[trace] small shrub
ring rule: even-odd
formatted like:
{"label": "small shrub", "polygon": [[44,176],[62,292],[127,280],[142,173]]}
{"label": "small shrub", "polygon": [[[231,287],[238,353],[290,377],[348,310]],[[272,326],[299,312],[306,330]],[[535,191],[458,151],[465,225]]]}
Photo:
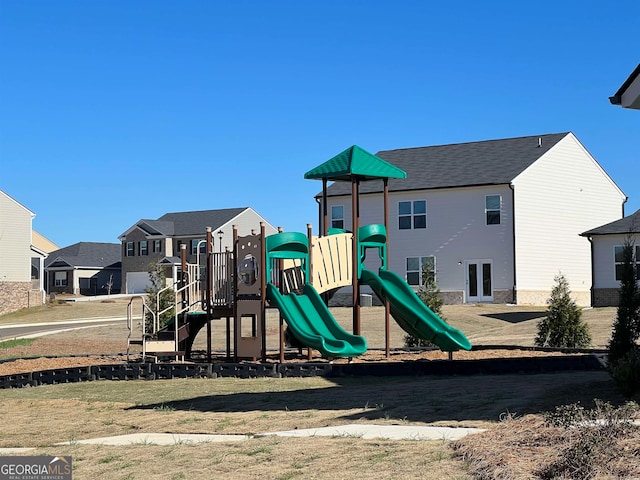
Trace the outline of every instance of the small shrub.
{"label": "small shrub", "polygon": [[622,392],[628,396],[632,395],[640,391],[640,352],[637,347],[628,351],[622,358],[618,358],[615,362],[610,362],[607,366],[612,377]]}
{"label": "small shrub", "polygon": [[[149,271],[151,285],[144,290],[147,294],[146,304],[152,312],[159,312],[166,309],[168,310],[159,316],[159,328],[161,329],[168,324],[169,321],[172,320],[175,314],[175,308],[168,308],[175,303],[174,293],[171,289],[164,290],[158,297],[158,293],[165,288],[166,282],[166,278],[163,267],[158,264],[152,264]],[[154,330],[154,319],[153,315],[148,313],[145,317],[146,329],[146,333],[157,334]]]}
{"label": "small shrub", "polygon": [[545,347],[572,348],[581,348],[588,347],[591,343],[591,336],[587,324],[581,320],[582,311],[571,298],[568,280],[562,274],[555,277],[555,283],[548,301],[549,305],[546,317],[539,322],[537,336],[535,340],[535,345]]}
{"label": "small shrub", "polygon": [[[417,295],[424,304],[444,321],[446,321],[442,313],[442,308],[443,302],[440,295],[440,291],[432,275],[425,279],[424,284],[418,288]],[[434,347],[435,345],[431,342],[422,338],[419,338],[409,334],[404,335],[404,345],[409,348],[424,347]]]}
{"label": "small shrub", "polygon": [[626,356],[628,352],[635,349],[636,342],[640,335],[640,288],[636,279],[636,263],[638,259],[634,259],[634,243],[631,238],[627,238],[623,247],[622,254],[621,276],[619,292],[619,301],[611,338],[608,346],[609,350],[608,361],[610,366]]}

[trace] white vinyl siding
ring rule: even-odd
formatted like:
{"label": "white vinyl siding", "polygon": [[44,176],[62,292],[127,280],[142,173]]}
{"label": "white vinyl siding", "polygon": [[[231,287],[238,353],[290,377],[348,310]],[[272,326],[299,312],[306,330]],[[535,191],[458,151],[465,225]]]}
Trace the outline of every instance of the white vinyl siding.
{"label": "white vinyl siding", "polygon": [[236,225],[239,236],[249,236],[254,230],[256,234],[260,234],[260,221],[265,223],[266,236],[277,233],[277,228],[268,223],[265,219],[251,208],[247,209],[213,232],[214,252],[220,252],[219,234],[217,233],[220,229],[223,233],[222,238],[222,252],[227,247],[231,248],[233,243],[233,226]]}
{"label": "white vinyl siding", "polygon": [[554,277],[561,272],[567,278],[572,292],[579,293],[588,300],[588,293],[591,287],[591,257],[589,240],[578,234],[621,218],[624,195],[572,134],[569,134],[536,162],[514,179],[515,205],[516,220],[515,224],[517,277],[516,281],[518,290],[549,292],[553,285]]}
{"label": "white vinyl siding", "polygon": [[[476,187],[409,192],[391,192],[389,202],[390,209],[388,235],[389,263],[388,268],[403,277],[406,275],[406,257],[411,256],[437,256],[438,289],[445,291],[465,291],[465,271],[464,262],[469,259],[493,258],[493,290],[510,290],[513,286],[513,254],[511,210],[511,190],[506,186]],[[394,209],[399,201],[409,201],[426,200],[429,218],[427,229],[399,230]],[[363,194],[360,205],[361,225],[383,222],[383,194]],[[499,194],[502,198],[503,219],[501,225],[486,226],[485,196]],[[369,254],[367,258],[367,269],[377,268],[377,255]],[[329,204],[346,204],[349,200],[344,197],[328,197]],[[351,212],[349,208],[345,212],[348,229],[351,224]]]}
{"label": "white vinyl siding", "polygon": [[615,259],[614,257],[615,247],[624,244],[625,235],[597,235],[592,237],[593,252],[594,288],[599,289],[608,289],[606,288],[616,289],[620,286],[619,282],[615,280]]}
{"label": "white vinyl siding", "polygon": [[34,214],[25,207],[0,190],[0,264],[2,268],[0,272],[0,281],[7,282],[31,282],[31,256],[38,256],[31,250],[32,220]]}

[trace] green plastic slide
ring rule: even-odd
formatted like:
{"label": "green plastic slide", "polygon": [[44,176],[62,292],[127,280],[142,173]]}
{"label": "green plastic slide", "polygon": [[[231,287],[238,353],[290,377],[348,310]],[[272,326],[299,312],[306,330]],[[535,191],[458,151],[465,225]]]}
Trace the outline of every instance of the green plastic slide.
{"label": "green plastic slide", "polygon": [[389,301],[392,315],[401,328],[412,336],[430,341],[444,351],[471,350],[471,344],[464,334],[446,323],[422,302],[411,287],[399,276],[392,271],[382,270],[377,274],[363,268],[360,279],[362,283],[369,285],[380,299]]}
{"label": "green plastic slide", "polygon": [[338,324],[317,292],[310,284],[306,284],[302,294],[290,293],[284,296],[275,285],[268,283],[267,288],[267,295],[270,301],[278,308],[293,334],[303,345],[319,350],[323,357],[353,357],[363,354],[367,349],[366,339],[360,336],[349,334]]}

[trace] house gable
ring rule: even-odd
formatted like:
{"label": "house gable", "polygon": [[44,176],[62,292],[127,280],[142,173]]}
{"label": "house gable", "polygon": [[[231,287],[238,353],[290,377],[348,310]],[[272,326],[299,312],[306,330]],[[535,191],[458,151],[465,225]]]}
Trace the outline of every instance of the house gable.
{"label": "house gable", "polygon": [[544,303],[556,276],[561,273],[566,277],[573,292],[580,304],[590,304],[591,278],[590,243],[579,234],[592,226],[619,218],[626,197],[622,192],[573,134],[569,134],[513,181],[515,226],[514,232],[517,272],[516,283],[520,298],[522,292],[527,292],[527,303]]}

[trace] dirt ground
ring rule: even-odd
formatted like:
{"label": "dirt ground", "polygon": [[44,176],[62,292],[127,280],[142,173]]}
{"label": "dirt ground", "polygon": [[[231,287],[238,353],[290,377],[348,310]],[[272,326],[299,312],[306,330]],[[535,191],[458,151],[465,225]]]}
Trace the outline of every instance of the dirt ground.
{"label": "dirt ground", "polygon": [[[38,338],[31,345],[0,349],[0,359],[13,359],[0,363],[0,376],[39,370],[127,362],[127,337],[140,337],[141,325],[139,319],[133,322],[133,331],[129,332],[125,320],[116,326],[81,329]],[[538,322],[544,317],[545,307],[535,306],[511,306],[495,304],[476,304],[472,305],[445,305],[442,313],[448,323],[464,332],[477,350],[455,352],[452,358],[466,360],[486,358],[559,355],[563,354],[519,349],[500,349],[503,345],[533,347]],[[350,361],[356,362],[373,362],[447,359],[448,354],[440,351],[409,351],[404,348],[404,333],[390,317],[390,357],[385,357],[385,316],[383,307],[368,307],[361,309],[361,334],[367,339],[369,350],[363,355]],[[70,318],[87,318],[105,316],[126,316],[128,299],[118,299],[106,302],[88,302],[66,303],[33,311],[29,314],[22,312],[17,316],[0,316],[0,323],[26,323],[40,321],[59,321]],[[589,324],[594,348],[604,348],[608,342],[615,313],[615,308],[585,309],[582,318]],[[277,360],[279,356],[279,319],[276,311],[269,310],[266,324],[268,358]],[[225,320],[212,321],[212,347],[214,361],[225,361],[227,332]],[[353,330],[353,311],[349,308],[332,308],[332,314],[347,332]],[[205,328],[198,335],[194,344],[194,352],[202,358],[207,348]],[[288,362],[307,361],[307,351],[303,350],[300,356],[295,349],[290,349],[285,357]],[[138,358],[139,347],[132,346],[130,352],[134,360]],[[317,352],[313,352],[313,362],[324,361]],[[340,358],[336,363],[349,361]],[[481,347],[495,346],[489,349]]]}

